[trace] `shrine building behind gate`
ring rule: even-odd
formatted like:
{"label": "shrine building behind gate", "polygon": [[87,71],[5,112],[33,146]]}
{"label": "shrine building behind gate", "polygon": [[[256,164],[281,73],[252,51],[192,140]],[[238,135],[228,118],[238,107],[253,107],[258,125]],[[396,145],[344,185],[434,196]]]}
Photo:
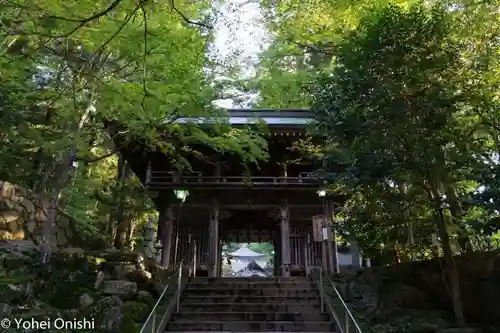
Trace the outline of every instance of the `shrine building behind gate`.
{"label": "shrine building behind gate", "polygon": [[[198,261],[197,274],[216,277],[221,275],[221,243],[226,242],[272,242],[275,249],[275,276],[305,275],[309,267],[319,265],[318,258],[325,263],[331,272],[338,270],[338,254],[334,234],[328,229],[323,242],[313,242],[312,217],[323,214],[330,220],[333,206],[338,198],[319,197],[318,192],[323,185],[312,173],[315,168],[313,159],[300,158],[290,148],[294,142],[305,136],[306,127],[312,120],[312,113],[302,110],[228,110],[230,124],[235,127],[247,125],[258,119],[266,124],[269,130],[267,138],[269,159],[263,162],[248,175],[235,155],[219,153],[205,146],[198,149],[204,153],[204,158],[191,158],[192,172],[178,172],[167,156],[159,151],[153,151],[137,142],[133,144],[116,144],[134,172],[148,189],[160,214],[157,237],[162,244],[162,264],[167,267],[176,267],[189,247],[190,241],[196,240]],[[184,203],[180,202],[173,191],[187,190],[189,194]],[[206,120],[184,118],[176,121],[183,123]],[[298,160],[293,164],[286,164],[292,160]]]}

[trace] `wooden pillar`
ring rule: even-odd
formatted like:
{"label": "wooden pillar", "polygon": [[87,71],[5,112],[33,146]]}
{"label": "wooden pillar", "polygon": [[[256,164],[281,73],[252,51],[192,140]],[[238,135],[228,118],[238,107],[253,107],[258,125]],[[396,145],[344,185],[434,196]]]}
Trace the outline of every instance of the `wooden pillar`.
{"label": "wooden pillar", "polygon": [[290,227],[289,225],[290,221],[288,201],[286,200],[282,200],[280,208],[280,220],[281,242],[281,256],[280,260],[281,272],[281,276],[285,277],[289,277],[290,275]]}
{"label": "wooden pillar", "polygon": [[310,236],[306,231],[306,234],[304,236],[304,244],[303,248],[304,254],[304,266],[305,276],[309,276],[310,274],[310,267],[309,256],[311,240],[310,241]]}
{"label": "wooden pillar", "polygon": [[216,161],[214,167],[214,171],[213,176],[218,177],[216,181],[219,182],[221,181],[222,170],[221,165],[222,163],[220,161]]}
{"label": "wooden pillar", "polygon": [[172,236],[175,218],[173,212],[172,208],[170,205],[163,207],[164,213],[164,217],[162,220],[161,217],[159,222],[163,224],[162,229],[161,239],[160,241],[162,245],[161,260],[161,264],[164,268],[168,269],[170,262],[172,243]]}
{"label": "wooden pillar", "polygon": [[352,267],[354,268],[358,268],[362,267],[362,259],[360,255],[360,250],[357,242],[355,241],[351,241],[350,243],[350,247]]}
{"label": "wooden pillar", "polygon": [[280,276],[281,267],[279,266],[281,255],[281,233],[280,233],[273,231],[272,237],[273,241],[274,249],[273,262],[274,276],[276,277]]}
{"label": "wooden pillar", "polygon": [[166,210],[164,205],[162,201],[159,211],[158,228],[157,226],[156,240],[157,244],[158,242],[162,243],[162,247],[163,245],[163,240],[165,233]]}
{"label": "wooden pillar", "polygon": [[210,215],[209,236],[209,242],[210,250],[209,248],[210,262],[210,277],[217,277],[218,270],[217,268],[218,264],[219,250],[219,232],[218,228],[219,220],[219,206],[218,202],[214,200],[212,207],[212,210]]}
{"label": "wooden pillar", "polygon": [[326,218],[327,227],[327,231],[328,267],[330,274],[338,274],[340,270],[339,267],[339,260],[338,251],[336,226],[334,222],[333,216],[333,212],[334,206],[332,200],[327,200],[324,213]]}
{"label": "wooden pillar", "polygon": [[321,242],[321,251],[322,255],[321,260],[325,270],[329,271],[328,262],[328,253],[327,242],[328,241],[324,240],[322,241]]}
{"label": "wooden pillar", "polygon": [[149,161],[147,165],[146,171],[144,184],[147,185],[151,182],[152,172],[152,168],[151,161]]}
{"label": "wooden pillar", "polygon": [[287,165],[288,164],[284,163],[281,165],[280,176],[281,177],[283,177],[281,181],[281,182],[286,183],[287,183],[288,171]]}

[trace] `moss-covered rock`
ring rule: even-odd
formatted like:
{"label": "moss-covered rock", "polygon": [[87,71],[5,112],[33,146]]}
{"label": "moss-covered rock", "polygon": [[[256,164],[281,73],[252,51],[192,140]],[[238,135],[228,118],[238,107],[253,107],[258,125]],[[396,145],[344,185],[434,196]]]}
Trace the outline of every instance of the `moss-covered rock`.
{"label": "moss-covered rock", "polygon": [[138,323],[134,321],[131,317],[125,316],[122,321],[121,325],[120,330],[121,333],[135,333],[139,332],[141,328],[143,323]]}
{"label": "moss-covered rock", "polygon": [[132,318],[134,322],[142,323],[146,320],[148,316],[150,311],[150,307],[146,304],[141,302],[133,301],[127,301],[123,303],[121,307],[123,315],[128,318]]}
{"label": "moss-covered rock", "polygon": [[152,309],[156,303],[157,299],[154,298],[149,292],[142,290],[138,292],[137,297],[138,301],[139,301],[148,305],[150,309]]}
{"label": "moss-covered rock", "polygon": [[83,317],[88,318],[94,318],[96,325],[96,329],[105,332],[115,333],[121,331],[122,322],[124,318],[121,308],[123,304],[119,297],[115,296],[110,296],[99,300],[83,313]]}
{"label": "moss-covered rock", "polygon": [[[82,317],[95,319],[96,326],[92,333],[137,333],[145,321],[156,300],[148,290],[152,288],[152,283],[156,277],[151,278],[147,283],[143,283],[144,290],[134,287],[133,292],[127,293],[127,298],[120,295],[106,295],[101,288],[94,288],[94,284],[102,262],[98,262],[80,251],[73,251],[62,253],[54,253],[50,260],[49,264],[40,265],[40,254],[35,252],[30,254],[14,255],[0,246],[0,305],[4,304],[11,308],[13,316],[39,319],[60,317],[69,320]],[[137,269],[136,264],[119,262],[109,262],[106,268],[118,270],[122,276]],[[122,280],[123,283],[137,285],[132,281]],[[102,282],[109,282],[110,275]],[[62,333],[75,333],[67,331]]]}
{"label": "moss-covered rock", "polygon": [[34,291],[36,296],[49,302],[52,306],[63,309],[74,308],[79,307],[79,297],[85,293],[90,293],[93,289],[93,284],[95,280],[97,264],[86,257],[77,255],[65,256],[67,255],[55,255],[51,260],[49,265],[41,265],[35,269],[37,275],[37,279],[34,287]]}
{"label": "moss-covered rock", "polygon": [[6,303],[12,305],[18,305],[22,304],[26,300],[26,296],[22,288],[22,287],[15,285],[4,284],[0,285],[0,303]]}

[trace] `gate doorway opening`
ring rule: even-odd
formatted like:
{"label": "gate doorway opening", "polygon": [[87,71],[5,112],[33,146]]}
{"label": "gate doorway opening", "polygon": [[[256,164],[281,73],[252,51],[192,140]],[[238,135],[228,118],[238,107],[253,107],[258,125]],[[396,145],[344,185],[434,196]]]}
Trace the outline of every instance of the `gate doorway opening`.
{"label": "gate doorway opening", "polygon": [[222,267],[221,272],[221,277],[248,277],[252,276],[263,277],[271,277],[275,276],[275,256],[274,245],[271,243],[259,243],[255,242],[249,243],[227,242],[222,245],[221,250]]}

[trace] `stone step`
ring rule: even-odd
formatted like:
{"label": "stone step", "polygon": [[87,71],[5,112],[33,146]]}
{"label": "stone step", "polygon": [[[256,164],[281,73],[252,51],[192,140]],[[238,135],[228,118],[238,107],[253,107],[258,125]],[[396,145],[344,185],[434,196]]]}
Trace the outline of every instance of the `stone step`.
{"label": "stone step", "polygon": [[210,302],[210,298],[203,301],[205,302],[194,303],[196,302],[186,303],[181,301],[180,308],[180,312],[225,312],[270,312],[301,312],[306,314],[309,313],[320,313],[320,307],[319,302],[315,304],[309,304],[305,307],[300,303],[233,303],[229,302],[223,303],[216,303]]}
{"label": "stone step", "polygon": [[305,289],[301,288],[290,288],[282,289],[274,287],[262,288],[230,288],[226,287],[208,288],[195,288],[188,286],[183,292],[183,296],[196,296],[227,295],[237,295],[260,296],[285,296],[294,297],[317,296],[319,295],[318,291],[314,289],[310,288]]}
{"label": "stone step", "polygon": [[251,331],[256,332],[267,332],[271,331],[280,332],[329,332],[334,331],[334,325],[330,322],[306,322],[276,321],[272,322],[244,321],[200,321],[193,319],[192,321],[176,322],[170,322],[167,326],[166,331],[181,331],[185,332],[202,331],[220,331],[243,332],[247,332]]}
{"label": "stone step", "polygon": [[266,281],[281,281],[285,282],[300,281],[309,281],[313,280],[309,277],[214,277],[193,277],[192,280],[197,281],[248,281],[250,282],[255,281],[259,282]]}
{"label": "stone step", "polygon": [[303,322],[308,321],[323,322],[327,322],[331,319],[327,313],[313,312],[262,312],[264,311],[256,312],[244,312],[222,311],[217,312],[201,311],[181,311],[181,312],[173,314],[171,322],[183,322],[191,320],[194,318],[201,321],[262,321],[260,322],[269,321],[280,321]]}
{"label": "stone step", "polygon": [[294,284],[305,285],[309,285],[313,284],[312,279],[308,278],[261,278],[257,277],[255,278],[194,278],[190,279],[190,284],[203,285],[241,285],[250,284],[259,285],[264,284],[285,285]]}
{"label": "stone step", "polygon": [[293,303],[297,304],[298,303],[305,305],[306,304],[319,304],[319,296],[299,296],[295,297],[283,296],[259,296],[237,295],[213,295],[209,297],[205,296],[199,296],[183,295],[181,300],[181,304],[198,303],[288,303]]}
{"label": "stone step", "polygon": [[221,287],[244,288],[266,288],[270,287],[279,288],[315,288],[318,286],[314,282],[309,280],[297,281],[276,281],[272,280],[254,281],[245,281],[234,279],[235,280],[219,281],[197,280],[190,280],[188,284],[189,286],[193,286],[197,288],[208,288]]}

